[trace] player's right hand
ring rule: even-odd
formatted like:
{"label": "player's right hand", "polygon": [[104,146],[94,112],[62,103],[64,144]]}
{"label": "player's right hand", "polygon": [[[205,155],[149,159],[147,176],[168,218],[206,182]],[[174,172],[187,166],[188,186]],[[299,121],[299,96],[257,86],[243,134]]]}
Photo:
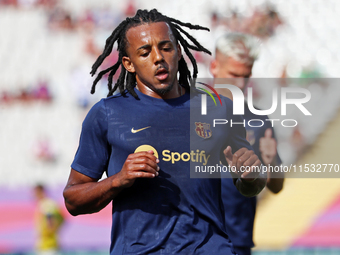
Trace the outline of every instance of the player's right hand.
{"label": "player's right hand", "polygon": [[159,159],[154,156],[154,153],[151,149],[150,151],[146,151],[134,153],[129,155],[126,160],[120,172],[116,174],[115,180],[117,183],[117,187],[126,188],[132,186],[136,178],[153,178],[158,176],[159,167],[157,164],[159,163]]}
{"label": "player's right hand", "polygon": [[[246,148],[245,147],[240,149],[233,154],[232,149],[229,145],[223,152],[225,156],[225,158],[230,167],[234,167],[235,171],[236,172],[232,172],[232,175],[234,175],[234,178],[240,178],[244,180],[252,182],[253,181],[259,177],[259,171],[256,171],[261,164],[261,162],[256,155],[253,150],[250,150]],[[245,172],[246,169],[250,169],[246,171]]]}

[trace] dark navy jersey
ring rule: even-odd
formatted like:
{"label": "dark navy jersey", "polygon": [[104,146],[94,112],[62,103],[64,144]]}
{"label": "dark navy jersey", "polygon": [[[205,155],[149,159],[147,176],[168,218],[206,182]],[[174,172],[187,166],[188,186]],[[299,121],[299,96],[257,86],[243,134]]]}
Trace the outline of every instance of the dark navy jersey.
{"label": "dark navy jersey", "polygon": [[[225,213],[226,232],[227,232],[234,246],[250,247],[254,247],[253,238],[253,229],[256,206],[256,197],[249,198],[241,195],[234,185],[232,179],[224,178],[222,181],[222,194]],[[273,129],[270,121],[266,121],[269,116],[262,116],[253,114],[249,109],[246,103],[244,109],[244,118],[246,126],[247,135],[247,139],[252,146],[254,151],[262,162],[261,154],[259,148],[260,137],[264,137],[265,131],[269,128]],[[261,121],[254,121],[250,123],[252,126],[247,125],[249,120],[263,120],[263,127]],[[278,154],[276,160],[277,164],[282,164]],[[251,127],[253,126],[262,126],[260,127]],[[273,138],[274,136],[274,129],[273,131]]]}
{"label": "dark navy jersey", "polygon": [[[214,164],[220,161],[220,153],[229,143],[235,151],[243,147],[251,148],[245,137],[245,129],[240,128],[234,129],[227,125],[220,125],[214,129],[212,122],[215,116],[232,118],[232,103],[228,98],[223,98],[223,106],[216,106],[216,112],[201,117],[200,110],[200,94],[188,93],[178,98],[166,100],[149,97],[136,90],[139,100],[129,94],[123,95],[119,94],[102,100],[95,105],[89,112],[83,123],[79,147],[72,165],[73,169],[87,176],[98,179],[106,172],[107,176],[112,176],[120,171],[128,155],[135,152],[137,148],[146,150],[153,149],[160,160],[158,164],[160,168],[159,176],[151,179],[144,178],[136,179],[135,183],[121,192],[113,201],[111,244],[110,254],[232,254],[232,246],[225,230],[221,194],[221,178],[190,178],[190,164]],[[199,109],[197,116],[190,114],[190,105]],[[192,143],[190,137],[196,137]],[[208,105],[213,102],[209,98]]]}

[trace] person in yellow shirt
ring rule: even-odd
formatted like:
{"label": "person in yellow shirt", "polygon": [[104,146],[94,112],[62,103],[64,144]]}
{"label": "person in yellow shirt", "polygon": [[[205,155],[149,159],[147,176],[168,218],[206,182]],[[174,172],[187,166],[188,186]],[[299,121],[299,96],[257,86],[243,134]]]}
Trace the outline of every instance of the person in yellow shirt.
{"label": "person in yellow shirt", "polygon": [[38,238],[36,246],[37,254],[42,255],[54,255],[58,254],[59,247],[58,236],[58,232],[64,221],[64,219],[56,202],[49,198],[46,193],[44,186],[39,184],[35,186],[34,191],[35,196],[37,200],[37,205],[35,217],[36,223],[36,229],[38,233]]}

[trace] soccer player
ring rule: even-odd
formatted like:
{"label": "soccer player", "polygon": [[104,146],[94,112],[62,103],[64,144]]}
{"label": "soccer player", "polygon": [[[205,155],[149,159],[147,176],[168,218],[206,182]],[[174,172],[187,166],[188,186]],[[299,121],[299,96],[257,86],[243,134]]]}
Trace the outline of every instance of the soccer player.
{"label": "soccer player", "polygon": [[[163,15],[155,10],[138,10],[134,17],[126,19],[117,27],[106,41],[105,49],[92,68],[93,75],[106,57],[111,53],[114,43],[118,42],[119,60],[114,66],[100,72],[94,82],[92,93],[96,84],[105,73],[109,72],[108,80],[109,96],[96,104],[89,112],[83,123],[79,146],[73,162],[69,179],[63,193],[68,211],[73,215],[98,212],[112,201],[113,205],[110,254],[233,254],[232,246],[224,227],[223,212],[221,208],[221,179],[190,178],[190,164],[208,164],[219,160],[221,151],[227,147],[232,149],[225,150],[225,157],[228,163],[237,170],[233,175],[235,184],[242,193],[250,196],[258,194],[265,185],[265,181],[256,170],[244,174],[239,171],[242,166],[260,167],[260,162],[245,138],[245,129],[222,127],[211,130],[209,139],[201,138],[190,125],[190,104],[200,104],[198,93],[190,92],[190,72],[182,55],[182,48],[194,65],[193,78],[197,77],[197,65],[189,49],[210,53],[182,28],[182,26],[192,29],[208,29],[180,21]],[[220,107],[218,115],[227,116],[226,108],[232,107],[232,101],[225,99],[225,107]],[[112,77],[120,66],[121,72],[116,84],[112,88]],[[197,136],[197,140],[193,150],[190,146],[190,136]],[[105,171],[108,178],[99,181]],[[211,123],[213,115],[203,120]],[[121,93],[113,95],[118,87]],[[196,121],[203,121],[198,115]],[[190,43],[184,38],[183,34],[189,39]],[[219,147],[218,153],[213,152]]]}
{"label": "soccer player", "polygon": [[[225,34],[216,41],[215,58],[211,63],[210,70],[215,78],[229,78],[228,81],[232,83],[243,91],[245,91],[247,84],[247,79],[251,77],[253,64],[257,58],[259,47],[259,40],[251,35],[233,32]],[[253,228],[256,206],[256,197],[249,198],[241,195],[235,187],[231,179],[225,178],[222,181],[222,194],[225,213],[226,229],[233,243],[236,252],[240,255],[251,254],[251,249],[254,245],[252,238],[253,236]],[[261,127],[252,127],[246,124],[247,137],[254,150],[264,165],[269,166],[274,166],[282,163],[277,152],[277,144],[271,124],[266,120],[268,116],[259,116],[251,113],[246,102],[244,118],[246,123],[251,119],[261,119],[265,124]],[[280,192],[283,186],[284,176],[280,173],[267,173],[267,188],[274,193]],[[219,93],[228,97],[233,97],[228,89],[216,89]]]}
{"label": "soccer player", "polygon": [[51,199],[47,195],[44,186],[39,184],[34,187],[34,194],[37,200],[37,207],[35,215],[36,226],[38,234],[37,251],[38,254],[48,254],[53,255],[58,254],[59,245],[58,234],[59,230],[63,223],[64,219],[57,204]]}

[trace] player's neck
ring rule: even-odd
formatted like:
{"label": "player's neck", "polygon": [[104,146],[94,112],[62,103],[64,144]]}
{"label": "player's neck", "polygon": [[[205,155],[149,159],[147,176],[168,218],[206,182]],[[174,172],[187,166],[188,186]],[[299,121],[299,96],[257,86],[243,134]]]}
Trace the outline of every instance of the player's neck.
{"label": "player's neck", "polygon": [[168,99],[177,98],[185,94],[185,89],[176,82],[174,85],[172,85],[170,90],[165,92],[164,94],[160,89],[156,89],[150,88],[150,87],[143,84],[143,85],[137,83],[137,84],[136,88],[142,93],[149,96],[156,98],[163,99]]}

